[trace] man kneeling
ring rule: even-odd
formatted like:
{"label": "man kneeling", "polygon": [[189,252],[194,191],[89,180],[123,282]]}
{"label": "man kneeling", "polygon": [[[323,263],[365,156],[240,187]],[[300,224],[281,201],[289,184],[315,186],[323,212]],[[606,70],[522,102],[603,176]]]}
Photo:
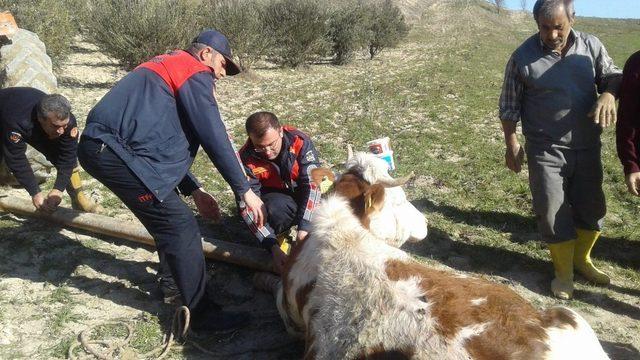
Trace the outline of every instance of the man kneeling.
{"label": "man kneeling", "polygon": [[276,270],[280,273],[287,255],[279,245],[278,235],[287,231],[293,226],[297,226],[296,241],[303,241],[308,234],[312,214],[320,198],[320,190],[311,180],[311,170],[319,166],[318,154],[309,136],[291,126],[281,125],[275,114],[268,112],[256,112],[247,118],[245,126],[249,138],[240,151],[241,160],[249,177],[252,190],[258,194],[265,204],[267,211],[265,225],[261,227],[257,226],[250,213],[245,210],[245,205],[239,202],[241,215],[263,247],[272,254]]}

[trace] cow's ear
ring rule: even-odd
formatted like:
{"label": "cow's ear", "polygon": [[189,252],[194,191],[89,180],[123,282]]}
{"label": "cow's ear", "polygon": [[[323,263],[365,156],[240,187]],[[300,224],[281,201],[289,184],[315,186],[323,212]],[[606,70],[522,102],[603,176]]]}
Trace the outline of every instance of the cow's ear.
{"label": "cow's ear", "polygon": [[381,210],[383,206],[385,191],[384,187],[379,184],[374,184],[368,188],[364,194],[365,210],[365,214],[369,215],[370,214]]}

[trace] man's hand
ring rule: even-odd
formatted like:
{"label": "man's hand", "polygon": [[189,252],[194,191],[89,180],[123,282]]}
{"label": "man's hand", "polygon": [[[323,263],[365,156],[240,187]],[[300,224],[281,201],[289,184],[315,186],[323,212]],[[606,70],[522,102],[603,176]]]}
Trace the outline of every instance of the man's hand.
{"label": "man's hand", "polygon": [[263,226],[266,221],[266,210],[263,202],[250,188],[242,197],[248,211],[252,213],[253,215],[254,222],[259,228]]}
{"label": "man's hand", "polygon": [[524,163],[524,150],[518,142],[512,142],[514,143],[507,144],[505,154],[505,161],[508,168],[516,173],[520,173],[522,166],[523,161]]}
{"label": "man's hand", "polygon": [[62,193],[61,191],[56,189],[52,189],[48,194],[42,205],[41,210],[43,210],[47,212],[51,212],[55,211],[61,202],[62,198]]}
{"label": "man's hand", "polygon": [[220,221],[221,216],[220,211],[218,204],[212,195],[207,192],[202,188],[200,188],[193,191],[191,195],[200,214],[204,218],[210,220],[216,223]]}
{"label": "man's hand", "polygon": [[[297,233],[296,238],[296,242],[301,242],[305,240],[308,235],[308,232],[303,230],[298,230]],[[297,243],[298,245],[301,243]]]}
{"label": "man's hand", "polygon": [[37,211],[42,209],[44,204],[45,198],[42,192],[40,192],[38,193],[32,197],[32,202]]}
{"label": "man's hand", "polygon": [[273,261],[274,268],[275,270],[278,274],[282,274],[283,269],[288,257],[280,248],[276,243],[275,245],[273,245],[271,249]]}
{"label": "man's hand", "polygon": [[640,196],[639,189],[640,191],[640,172],[635,172],[627,175],[626,176],[626,182],[628,189],[628,191],[632,194],[636,196]]}
{"label": "man's hand", "polygon": [[615,124],[617,120],[616,101],[614,95],[608,92],[605,92],[601,94],[588,115],[590,117],[592,117],[594,122],[598,124],[603,128]]}

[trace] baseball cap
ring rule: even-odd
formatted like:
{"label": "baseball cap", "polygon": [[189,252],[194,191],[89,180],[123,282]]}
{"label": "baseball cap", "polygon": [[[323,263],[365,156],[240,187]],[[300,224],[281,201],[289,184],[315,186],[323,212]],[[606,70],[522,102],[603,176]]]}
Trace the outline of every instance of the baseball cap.
{"label": "baseball cap", "polygon": [[227,75],[235,75],[240,73],[240,68],[233,60],[230,45],[228,39],[221,33],[213,29],[205,29],[191,42],[204,44],[211,47],[219,53],[225,58],[226,62],[225,68]]}

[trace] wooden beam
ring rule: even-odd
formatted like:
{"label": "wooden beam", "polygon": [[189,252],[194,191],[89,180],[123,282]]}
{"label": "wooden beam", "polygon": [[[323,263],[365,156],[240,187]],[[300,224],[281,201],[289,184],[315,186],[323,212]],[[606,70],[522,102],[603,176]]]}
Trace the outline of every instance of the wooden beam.
{"label": "wooden beam", "polygon": [[[155,246],[154,240],[141,223],[120,220],[107,216],[83,212],[61,207],[52,213],[36,211],[30,200],[13,197],[0,197],[0,209],[18,215],[46,220],[60,225],[84,230],[148,245]],[[213,260],[222,261],[260,271],[273,272],[271,257],[262,249],[232,243],[210,238],[203,238],[202,244],[205,257]]]}

